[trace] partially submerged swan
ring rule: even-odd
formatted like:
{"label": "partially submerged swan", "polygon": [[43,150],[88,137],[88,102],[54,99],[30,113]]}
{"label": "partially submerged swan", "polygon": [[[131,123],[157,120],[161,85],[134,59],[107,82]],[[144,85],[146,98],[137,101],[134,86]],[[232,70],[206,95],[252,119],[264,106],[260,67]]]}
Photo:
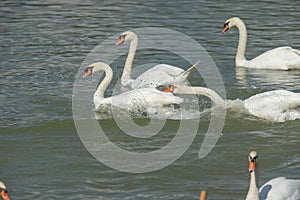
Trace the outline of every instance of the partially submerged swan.
{"label": "partially submerged swan", "polygon": [[[257,94],[249,98],[242,101],[244,108],[251,114],[258,117],[265,119],[269,121],[278,122],[283,122],[289,120],[300,119],[300,111],[294,110],[300,107],[300,93],[295,93],[290,91],[284,90],[276,90],[272,91],[268,91],[263,93]],[[229,100],[225,102],[216,92],[208,88],[202,87],[195,87],[180,85],[173,85],[172,93],[177,94],[196,94],[203,95],[208,97],[218,105],[227,106],[228,103],[232,101]]]}
{"label": "partially submerged swan", "polygon": [[258,156],[256,151],[251,151],[248,158],[249,160],[249,166],[250,180],[249,189],[246,198],[246,200],[299,200],[300,198],[300,180],[292,179],[288,179],[284,177],[279,177],[272,179],[264,184],[265,185],[261,186],[259,190],[258,190],[256,182],[256,174],[255,176],[257,158]]}
{"label": "partially submerged swan", "polygon": [[287,46],[280,47],[267,51],[253,59],[249,60],[245,59],[245,52],[247,41],[247,32],[246,27],[242,20],[238,17],[234,17],[229,19],[225,22],[224,27],[221,33],[225,33],[228,30],[233,27],[237,27],[239,31],[239,41],[236,56],[235,62],[237,67],[243,67],[261,69],[274,69],[283,70],[296,69],[300,69],[300,51]]}
{"label": "partially submerged swan", "polygon": [[86,68],[84,73],[83,78],[85,78],[94,73],[98,71],[105,71],[105,76],[97,88],[93,98],[96,111],[103,112],[110,108],[111,106],[123,109],[129,109],[134,108],[138,106],[147,108],[150,107],[158,107],[169,106],[173,104],[179,104],[184,101],[179,97],[174,96],[172,93],[168,93],[157,90],[154,88],[143,88],[137,89],[122,93],[118,95],[109,97],[104,97],[104,93],[108,86],[111,82],[113,77],[113,72],[111,68],[108,64],[102,62],[98,62],[90,65]]}
{"label": "partially submerged swan", "polygon": [[185,71],[178,67],[173,66],[166,64],[158,64],[144,72],[135,79],[131,79],[131,73],[133,62],[135,55],[138,43],[138,37],[134,32],[130,31],[125,31],[127,32],[122,33],[116,43],[117,46],[126,42],[130,42],[130,46],[128,54],[121,79],[122,86],[130,87],[132,89],[140,88],[145,87],[151,87],[153,88],[160,85],[169,84],[186,84],[186,79],[194,72],[196,67],[201,63],[199,59],[192,67]]}

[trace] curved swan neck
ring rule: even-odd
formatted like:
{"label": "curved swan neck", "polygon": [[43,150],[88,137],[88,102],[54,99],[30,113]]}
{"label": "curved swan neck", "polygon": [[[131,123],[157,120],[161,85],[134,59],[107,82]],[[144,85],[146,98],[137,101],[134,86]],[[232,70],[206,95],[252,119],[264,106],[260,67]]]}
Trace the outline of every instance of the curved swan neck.
{"label": "curved swan neck", "polygon": [[136,51],[138,43],[138,39],[137,35],[132,32],[130,32],[130,46],[127,58],[125,64],[123,72],[121,79],[121,84],[125,86],[126,85],[128,85],[131,80],[131,72],[134,58],[135,58]]}
{"label": "curved swan neck", "polygon": [[104,98],[104,93],[106,90],[108,86],[111,82],[113,77],[113,72],[110,66],[106,64],[102,63],[95,66],[94,72],[97,71],[101,71],[101,70],[105,71],[105,76],[103,80],[101,82],[97,88],[96,92],[94,94],[94,101],[95,99],[95,98],[100,99]]}
{"label": "curved swan neck", "polygon": [[203,95],[209,98],[213,101],[218,105],[224,105],[225,102],[224,101],[216,92],[208,88],[202,87],[195,87],[180,85],[175,85],[174,93],[177,94],[196,94]]}
{"label": "curved swan neck", "polygon": [[259,200],[259,194],[258,189],[256,183],[256,178],[255,171],[254,171],[250,173],[250,182],[249,189],[247,195],[246,200]]}
{"label": "curved swan neck", "polygon": [[241,19],[237,18],[233,18],[233,22],[238,29],[239,31],[239,39],[237,51],[236,56],[236,66],[241,66],[240,62],[241,63],[246,61],[245,56],[245,52],[247,41],[247,30],[245,25]]}

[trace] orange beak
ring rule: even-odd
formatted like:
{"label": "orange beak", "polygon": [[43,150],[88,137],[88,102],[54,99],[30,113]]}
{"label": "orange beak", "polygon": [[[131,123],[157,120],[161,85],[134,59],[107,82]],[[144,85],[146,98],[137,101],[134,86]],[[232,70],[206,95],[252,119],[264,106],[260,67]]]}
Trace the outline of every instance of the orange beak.
{"label": "orange beak", "polygon": [[166,89],[162,91],[165,92],[172,92],[170,93],[174,92],[174,90],[176,87],[172,85],[171,85]]}
{"label": "orange beak", "polygon": [[173,92],[173,89],[172,88],[168,88],[164,90],[162,91],[164,92]]}
{"label": "orange beak", "polygon": [[229,28],[228,24],[224,24],[224,27],[221,33],[222,34],[226,32],[226,31],[230,29]]}
{"label": "orange beak", "polygon": [[82,78],[84,79],[93,73],[92,72],[92,71],[89,67],[85,72]]}
{"label": "orange beak", "polygon": [[0,194],[3,199],[4,200],[9,200],[9,197],[7,191],[4,189],[2,189],[0,193]]}
{"label": "orange beak", "polygon": [[116,43],[115,42],[115,46],[117,46],[124,43],[125,41],[125,37],[124,36],[120,36]]}
{"label": "orange beak", "polygon": [[256,160],[255,159],[251,159],[249,162],[249,171],[250,173],[254,171],[256,166]]}

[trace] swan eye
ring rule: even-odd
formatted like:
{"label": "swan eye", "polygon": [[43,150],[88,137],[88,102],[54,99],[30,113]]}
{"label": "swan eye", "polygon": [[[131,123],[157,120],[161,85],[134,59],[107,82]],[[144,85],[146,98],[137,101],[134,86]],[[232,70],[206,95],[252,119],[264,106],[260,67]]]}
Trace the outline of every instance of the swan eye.
{"label": "swan eye", "polygon": [[250,160],[253,161],[251,160],[256,160],[258,156],[253,156],[255,157],[249,156]]}
{"label": "swan eye", "polygon": [[88,72],[89,70],[93,71],[91,70],[95,67],[92,66],[90,67],[86,67],[84,71],[84,72]]}
{"label": "swan eye", "polygon": [[7,190],[5,189],[0,189],[0,193],[4,195],[5,196],[9,195],[8,194]]}
{"label": "swan eye", "polygon": [[226,22],[224,25],[224,28],[227,27],[225,28],[229,27],[229,23],[231,22]]}
{"label": "swan eye", "polygon": [[119,36],[119,39],[126,39],[124,38],[128,35],[126,34]]}

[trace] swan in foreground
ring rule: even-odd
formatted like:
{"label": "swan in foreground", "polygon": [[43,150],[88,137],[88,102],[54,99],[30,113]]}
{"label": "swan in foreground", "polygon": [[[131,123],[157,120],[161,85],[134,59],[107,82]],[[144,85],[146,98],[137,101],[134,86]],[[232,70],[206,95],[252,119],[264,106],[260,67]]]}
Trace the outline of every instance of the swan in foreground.
{"label": "swan in foreground", "polygon": [[[283,122],[287,120],[291,120],[300,119],[300,93],[295,93],[290,91],[284,90],[276,90],[272,91],[269,91],[262,93],[257,94],[246,99],[242,101],[243,107],[251,114],[258,117],[274,122]],[[164,91],[170,91],[176,94],[197,94],[206,96],[216,103],[217,105],[228,106],[234,100],[229,100],[225,102],[216,92],[208,88],[202,87],[195,87],[180,85],[174,85],[169,89]]]}
{"label": "swan in foreground", "polygon": [[7,193],[6,187],[4,183],[0,181],[0,196],[1,196],[3,200],[9,200],[8,191]]}
{"label": "swan in foreground", "polygon": [[126,31],[120,35],[118,40],[115,45],[119,45],[125,42],[130,42],[130,46],[128,54],[121,79],[122,86],[129,87],[133,89],[145,87],[151,87],[153,88],[159,85],[170,84],[186,84],[186,79],[195,71],[196,67],[201,63],[199,59],[192,67],[185,71],[178,67],[173,66],[166,64],[158,64],[144,72],[135,79],[131,79],[131,74],[132,66],[136,51],[138,43],[138,38],[135,33],[130,31]]}
{"label": "swan in foreground", "polygon": [[105,98],[104,93],[108,86],[111,82],[113,77],[113,72],[111,68],[108,64],[101,62],[97,62],[86,67],[85,72],[82,78],[85,78],[94,73],[98,71],[105,71],[105,76],[99,85],[95,93],[93,98],[96,111],[104,112],[112,106],[123,109],[127,109],[136,108],[137,106],[146,108],[151,107],[158,107],[169,106],[173,104],[179,104],[184,101],[179,97],[174,96],[172,93],[168,93],[157,90],[154,88],[145,88],[137,89],[122,93],[118,95]]}
{"label": "swan in foreground", "polygon": [[284,177],[279,177],[272,179],[261,186],[259,190],[258,190],[256,182],[256,178],[255,174],[256,168],[256,160],[258,156],[256,151],[251,151],[249,155],[249,163],[250,183],[248,193],[246,199],[247,200],[299,200],[300,198],[300,180],[290,179],[288,179]]}
{"label": "swan in foreground", "polygon": [[234,17],[229,19],[225,22],[224,27],[222,31],[222,34],[228,30],[233,27],[237,27],[239,31],[239,40],[237,52],[235,62],[237,67],[243,67],[261,69],[274,69],[283,70],[296,69],[300,69],[300,51],[287,46],[280,47],[267,51],[262,54],[251,60],[247,60],[245,57],[245,52],[247,40],[247,32],[246,27],[242,20],[238,17]]}

